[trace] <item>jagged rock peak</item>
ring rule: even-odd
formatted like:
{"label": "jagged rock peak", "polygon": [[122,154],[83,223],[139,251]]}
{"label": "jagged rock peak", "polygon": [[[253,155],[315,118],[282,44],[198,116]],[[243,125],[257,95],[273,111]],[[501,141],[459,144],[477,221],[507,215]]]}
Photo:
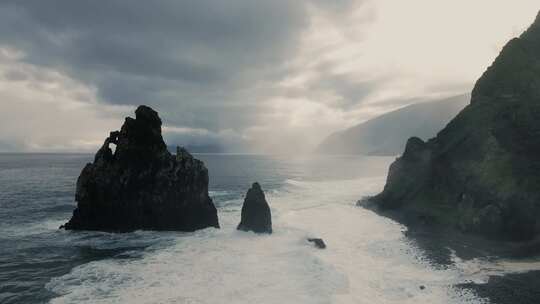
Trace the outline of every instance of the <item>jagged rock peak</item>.
{"label": "jagged rock peak", "polygon": [[410,138],[409,138],[406,144],[405,150],[403,154],[404,159],[405,158],[412,159],[421,158],[425,152],[429,149],[428,145],[421,139],[417,137],[412,137]]}
{"label": "jagged rock peak", "polygon": [[[86,165],[78,178],[76,193],[77,206],[70,221],[63,227],[67,229],[80,230],[129,231],[140,229],[155,230],[172,230],[191,231],[207,227],[219,227],[216,208],[208,194],[208,171],[202,162],[196,159],[184,149],[179,147],[176,156],[171,155],[167,149],[161,134],[162,122],[157,112],[147,106],[139,106],[135,112],[135,119],[127,117],[120,131],[111,132],[95,155],[94,162]],[[112,143],[117,146],[115,152],[109,147]]]}
{"label": "jagged rock peak", "polygon": [[246,231],[252,231],[258,233],[272,233],[271,211],[265,197],[265,195],[259,183],[255,182],[247,193],[242,207],[241,216],[241,221],[236,229]]}
{"label": "jagged rock peak", "polygon": [[488,102],[515,102],[521,99],[536,100],[540,98],[540,85],[535,76],[540,70],[540,19],[538,16],[535,21],[523,34],[516,38],[511,39],[504,47],[491,66],[485,72],[473,87],[471,103]]}
{"label": "jagged rock peak", "polygon": [[162,124],[162,122],[157,112],[151,108],[147,106],[143,105],[140,105],[135,111],[136,116],[136,120],[147,123],[149,125],[154,128],[160,128]]}
{"label": "jagged rock peak", "polygon": [[249,196],[251,192],[252,195],[257,195],[262,194],[264,197],[264,192],[263,192],[261,187],[259,183],[258,182],[254,182],[256,183],[253,183],[251,188],[248,190],[248,194]]}

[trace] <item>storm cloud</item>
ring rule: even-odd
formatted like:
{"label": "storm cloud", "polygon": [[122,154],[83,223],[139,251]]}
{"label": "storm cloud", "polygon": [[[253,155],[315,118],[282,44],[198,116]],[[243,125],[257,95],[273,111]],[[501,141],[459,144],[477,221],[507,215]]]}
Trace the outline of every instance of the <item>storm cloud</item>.
{"label": "storm cloud", "polygon": [[[120,125],[122,116],[129,115],[138,104],[147,104],[157,109],[164,120],[166,137],[173,141],[194,141],[198,144],[216,141],[244,147],[241,142],[257,145],[262,151],[284,145],[295,151],[300,144],[314,145],[326,134],[391,109],[383,100],[404,100],[393,104],[394,108],[421,94],[448,94],[458,90],[467,90],[475,76],[459,77],[459,89],[453,80],[419,85],[426,78],[406,74],[417,67],[404,69],[394,63],[398,57],[407,62],[416,60],[414,56],[407,57],[405,44],[402,56],[394,56],[395,46],[384,44],[396,40],[395,34],[377,24],[403,24],[401,17],[407,20],[407,7],[389,10],[394,1],[350,0],[329,1],[317,0],[301,1],[283,0],[263,1],[241,0],[218,1],[196,0],[175,1],[171,0],[142,1],[0,0],[0,86],[4,87],[1,118],[6,118],[0,134],[0,143],[11,150],[22,147],[64,146],[49,136],[37,135],[44,132],[66,134],[57,140],[72,142],[68,146],[76,150],[77,136],[88,145],[98,142],[114,124]],[[9,113],[18,113],[35,122],[36,130],[23,132]],[[45,112],[53,116],[58,112],[55,129],[47,129],[48,122],[39,113]],[[421,0],[413,0],[409,14],[428,4]],[[71,116],[87,121],[78,126]],[[369,35],[375,31],[380,37]],[[51,86],[57,91],[51,95]]]}
{"label": "storm cloud", "polygon": [[129,1],[117,0],[100,2],[59,0],[54,1],[14,1],[0,2],[0,43],[24,51],[24,61],[32,64],[54,68],[97,88],[102,101],[107,103],[135,105],[145,103],[169,112],[174,109],[178,113],[173,116],[197,127],[208,127],[209,121],[196,109],[207,110],[207,104],[222,104],[232,101],[239,102],[235,92],[262,79],[278,78],[287,71],[283,63],[294,53],[300,33],[309,21],[304,7],[297,1],[254,1],[244,0],[222,1]]}

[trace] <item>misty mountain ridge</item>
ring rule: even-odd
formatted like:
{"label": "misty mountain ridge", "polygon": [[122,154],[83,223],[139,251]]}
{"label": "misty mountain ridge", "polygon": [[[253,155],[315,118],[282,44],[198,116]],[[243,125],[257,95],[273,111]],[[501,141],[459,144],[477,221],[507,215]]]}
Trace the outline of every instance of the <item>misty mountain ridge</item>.
{"label": "misty mountain ridge", "polygon": [[470,94],[464,94],[434,101],[415,103],[379,116],[345,130],[336,132],[327,137],[316,149],[317,153],[326,154],[354,154],[392,156],[401,154],[405,146],[407,138],[415,136],[426,140],[434,136],[456,115],[470,102]]}

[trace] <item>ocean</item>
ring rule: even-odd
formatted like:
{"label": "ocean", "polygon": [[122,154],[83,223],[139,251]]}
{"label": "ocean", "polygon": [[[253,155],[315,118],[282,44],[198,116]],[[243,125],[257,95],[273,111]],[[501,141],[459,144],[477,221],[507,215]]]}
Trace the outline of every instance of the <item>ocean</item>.
{"label": "ocean", "polygon": [[[429,262],[415,243],[404,236],[405,227],[389,219],[354,205],[362,196],[375,194],[383,188],[391,157],[331,156],[311,156],[301,157],[225,154],[200,154],[194,155],[205,162],[210,174],[210,194],[218,209],[221,229],[210,228],[190,233],[141,231],[120,234],[110,233],[65,231],[57,228],[68,220],[76,204],[74,200],[75,184],[82,167],[94,157],[84,154],[0,154],[0,303],[281,303],[485,303],[484,299],[479,298],[469,291],[454,287],[456,284],[486,280],[483,269],[498,270],[493,264],[488,267],[481,261],[456,261],[455,265],[442,267]],[[236,231],[245,192],[255,180],[261,184],[271,208],[274,234],[265,235]],[[305,240],[309,237],[322,237],[328,246],[325,250],[319,250]]]}

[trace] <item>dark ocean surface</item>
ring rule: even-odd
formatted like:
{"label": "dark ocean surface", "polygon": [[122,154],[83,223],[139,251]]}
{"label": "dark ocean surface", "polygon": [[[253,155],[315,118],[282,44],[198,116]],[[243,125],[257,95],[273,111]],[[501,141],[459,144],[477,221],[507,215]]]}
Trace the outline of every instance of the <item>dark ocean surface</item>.
{"label": "dark ocean surface", "polygon": [[[249,155],[201,154],[195,156],[204,161],[210,171],[210,193],[218,209],[222,230],[211,228],[192,233],[139,231],[121,234],[64,231],[57,228],[70,218],[75,207],[74,196],[76,180],[82,168],[94,156],[83,154],[0,154],[0,303],[305,303],[481,303],[485,300],[466,290],[453,287],[457,284],[486,281],[489,275],[505,272],[514,266],[487,265],[484,261],[459,261],[453,267],[439,268],[428,263],[420,250],[403,236],[404,226],[353,205],[358,198],[378,192],[384,184],[387,167],[394,158],[337,156],[297,157]],[[255,180],[262,184],[272,209],[275,233],[270,236],[259,236],[235,231],[244,193]],[[323,237],[329,247],[324,251],[317,251],[304,239],[309,236]],[[481,296],[485,296],[485,290],[478,289]]]}

